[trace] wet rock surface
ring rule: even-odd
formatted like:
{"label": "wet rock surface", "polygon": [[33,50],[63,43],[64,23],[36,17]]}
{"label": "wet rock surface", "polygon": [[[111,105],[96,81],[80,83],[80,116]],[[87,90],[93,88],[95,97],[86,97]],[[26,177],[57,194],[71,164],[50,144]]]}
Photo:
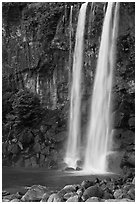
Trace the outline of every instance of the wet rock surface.
{"label": "wet rock surface", "polygon": [[46,186],[36,185],[31,186],[26,188],[27,190],[24,194],[20,194],[18,191],[16,194],[11,194],[8,192],[3,190],[2,195],[2,201],[5,202],[134,202],[135,200],[135,177],[130,175],[128,176],[130,177],[121,176],[118,178],[111,178],[109,177],[103,180],[96,178],[96,179],[92,181],[88,180],[83,181],[81,184],[67,185],[65,186],[61,189],[57,191],[58,190],[50,190]]}
{"label": "wet rock surface", "polygon": [[45,187],[38,185],[39,186],[35,185],[31,187],[25,194],[25,195],[22,196],[21,201],[25,202],[30,201],[40,201],[42,198],[46,190],[46,187]]}
{"label": "wet rock surface", "polygon": [[[27,139],[33,137],[34,141],[33,141],[32,145],[27,145],[22,147],[23,141],[19,141],[3,142],[2,146],[3,150],[3,166],[24,167],[29,167],[33,168],[44,167],[48,169],[63,169],[66,171],[80,171],[83,161],[79,160],[77,164],[77,169],[66,167],[66,165],[63,166],[63,161],[64,155],[66,151],[63,147],[65,147],[64,143],[67,137],[67,128],[65,120],[63,115],[63,122],[61,119],[65,107],[64,105],[64,109],[60,110],[58,114],[53,110],[49,111],[49,117],[46,117],[41,123],[39,128],[34,131],[25,131],[23,137],[27,143]],[[134,114],[125,113],[122,108],[123,106],[122,104],[119,109],[116,109],[113,113],[115,119],[114,122],[112,134],[113,136],[113,144],[112,150],[107,156],[109,170],[114,172],[128,174],[130,168],[135,168],[135,118]],[[82,127],[83,134],[87,130]]]}

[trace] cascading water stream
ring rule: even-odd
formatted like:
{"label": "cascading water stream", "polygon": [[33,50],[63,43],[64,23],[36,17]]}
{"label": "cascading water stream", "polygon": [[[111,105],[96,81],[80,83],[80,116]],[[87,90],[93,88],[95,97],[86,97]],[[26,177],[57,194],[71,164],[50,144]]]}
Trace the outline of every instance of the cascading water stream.
{"label": "cascading water stream", "polygon": [[80,118],[81,98],[81,71],[83,63],[83,43],[84,39],[85,21],[86,13],[87,3],[83,3],[81,7],[78,18],[78,21],[76,35],[76,40],[74,52],[73,63],[73,72],[72,79],[70,108],[69,130],[69,134],[68,138],[66,154],[65,159],[64,159],[68,166],[71,167],[76,168],[76,164],[78,159],[79,159],[80,139],[80,124],[81,116]]}
{"label": "cascading water stream", "polygon": [[116,3],[113,27],[112,26],[112,10],[115,3],[109,2],[108,4],[106,13],[104,21],[102,33],[98,59],[94,84],[91,105],[90,116],[87,131],[87,142],[85,155],[85,159],[83,169],[86,172],[105,173],[107,170],[107,155],[110,150],[111,142],[111,96],[112,82],[113,74],[114,58],[116,34],[116,28],[118,7]]}

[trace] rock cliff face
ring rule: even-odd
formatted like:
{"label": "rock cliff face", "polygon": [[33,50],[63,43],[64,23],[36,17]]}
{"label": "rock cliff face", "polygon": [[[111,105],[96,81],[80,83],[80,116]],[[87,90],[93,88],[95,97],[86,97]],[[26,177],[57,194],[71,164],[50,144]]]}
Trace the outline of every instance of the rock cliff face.
{"label": "rock cliff face", "polygon": [[[24,166],[58,168],[62,165],[65,149],[65,144],[67,137],[67,127],[69,112],[69,90],[71,85],[73,56],[75,41],[75,35],[78,15],[81,4],[77,2],[63,3],[43,3],[7,3],[3,4],[3,97],[3,104],[9,104],[4,106],[3,117],[3,165]],[[135,148],[134,135],[135,127],[134,123],[135,119],[134,108],[134,65],[135,61],[134,48],[135,43],[134,22],[134,3],[120,3],[120,14],[119,29],[117,43],[117,60],[114,72],[114,79],[112,99],[113,123],[113,150],[118,153],[109,156],[111,170],[119,154],[123,156],[119,162],[121,167],[127,169],[134,168],[134,156]],[[92,95],[92,90],[99,47],[103,20],[105,13],[104,3],[95,3],[92,8],[92,3],[89,3],[87,8],[84,56],[84,63],[82,75],[82,105],[81,109],[82,115],[82,127],[81,131],[83,136],[85,135],[90,98]],[[7,140],[7,135],[9,135],[9,130],[6,125],[9,121],[7,115],[14,111],[8,107],[12,100],[9,100],[10,95],[17,93],[21,89],[25,89],[29,90],[38,96],[42,106],[46,111],[40,123],[32,128],[20,128],[20,132],[16,135],[14,130],[10,130],[11,136],[11,141]],[[72,21],[70,21],[70,9],[72,6]],[[17,12],[13,15],[12,14],[16,7]],[[18,140],[12,141],[16,138]]]}

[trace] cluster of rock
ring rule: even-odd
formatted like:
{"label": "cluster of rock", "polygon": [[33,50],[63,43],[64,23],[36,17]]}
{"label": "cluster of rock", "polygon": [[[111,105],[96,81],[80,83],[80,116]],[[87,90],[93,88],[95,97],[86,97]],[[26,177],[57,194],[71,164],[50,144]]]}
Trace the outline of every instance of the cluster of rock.
{"label": "cluster of rock", "polygon": [[[34,135],[32,135],[31,131],[25,131],[23,137],[25,139],[25,143],[29,142],[30,138],[33,138],[34,142],[26,148],[23,147],[23,151],[19,142],[12,142],[11,144],[7,144],[3,143],[3,155],[5,154],[7,155],[3,160],[3,166],[10,166],[21,167],[19,166],[28,167],[36,167],[53,168],[55,169],[60,168],[60,164],[63,162],[64,152],[63,145],[66,140],[67,136],[66,124],[58,119],[62,117],[64,121],[68,121],[63,118],[67,118],[69,108],[67,103],[59,114],[55,111],[49,111],[49,116],[44,119],[41,124],[40,127],[33,131]],[[129,168],[134,168],[135,166],[135,117],[133,113],[131,114],[123,111],[122,107],[126,105],[122,104],[124,105],[119,105],[113,113],[113,119],[114,117],[113,125],[114,129],[113,130],[113,154],[108,155],[109,165],[109,170],[114,172],[114,167],[117,172],[116,166],[120,167],[125,171]]]}
{"label": "cluster of rock", "polygon": [[109,169],[113,171],[117,171],[113,169],[119,166],[119,170],[122,170],[123,173],[127,173],[129,171],[135,171],[135,116],[133,113],[131,114],[123,111],[120,107],[118,111],[117,109],[114,113],[114,117],[113,126],[114,127],[112,135],[113,135],[113,154],[110,155],[110,158],[108,158],[109,162]]}
{"label": "cluster of rock", "polygon": [[25,193],[18,192],[15,194],[10,194],[4,190],[2,194],[3,198],[2,202],[35,202],[33,201],[40,202],[134,202],[135,200],[135,177],[131,176],[131,175],[127,177],[111,178],[109,177],[103,180],[101,180],[97,178],[93,181],[87,180],[83,181],[81,184],[67,185],[62,189],[58,191],[57,190],[51,191],[48,190],[50,189],[45,186],[38,185],[34,185],[31,187],[27,187]]}
{"label": "cluster of rock", "polygon": [[[3,166],[24,167],[41,167],[48,168],[46,169],[52,168],[56,169],[60,167],[59,165],[61,161],[62,163],[64,153],[63,144],[66,139],[67,135],[66,127],[64,123],[64,122],[58,120],[60,119],[56,110],[50,110],[52,111],[48,111],[48,113],[43,120],[40,125],[40,126],[33,130],[28,128],[29,129],[24,130],[22,137],[20,136],[18,141],[14,139],[11,139],[13,140],[7,142],[3,142]],[[62,116],[60,112],[60,117]]]}
{"label": "cluster of rock", "polygon": [[[65,143],[67,139],[67,124],[69,112],[69,103],[67,102],[60,110],[48,110],[46,113],[44,118],[39,126],[32,130],[27,130],[23,132],[22,141],[20,135],[20,141],[23,145],[23,151],[19,142],[13,142],[7,145],[8,144],[3,143],[3,155],[7,155],[3,159],[3,166],[28,167],[38,167],[51,168],[58,169],[62,163],[65,151]],[[121,98],[114,94],[113,95],[113,119],[113,125],[112,123],[113,130],[112,134],[113,138],[113,146],[112,148],[113,154],[108,155],[109,170],[115,172],[123,170],[123,172],[128,171],[129,168],[135,168],[135,119],[134,108],[132,103],[127,104],[127,100],[121,101]],[[85,135],[87,124],[87,118],[89,107],[89,101],[85,101],[82,106],[82,119],[82,130],[81,128],[82,135]],[[29,142],[32,138],[33,142]]]}
{"label": "cluster of rock", "polygon": [[[58,168],[58,162],[57,162],[61,155],[59,154],[62,154],[62,151],[58,151],[58,149],[54,149],[55,144],[52,145],[54,147],[50,147],[51,145],[47,146],[44,142],[40,143],[42,142],[36,141],[29,149],[29,147],[24,150],[20,152],[20,149],[18,152],[18,150],[16,151],[18,144],[16,143],[9,144],[11,150],[9,153],[10,156],[5,158],[3,158],[3,166],[22,167],[33,167],[33,168],[37,167],[54,168]],[[31,151],[30,149],[31,147]],[[11,161],[10,159],[11,157]]]}

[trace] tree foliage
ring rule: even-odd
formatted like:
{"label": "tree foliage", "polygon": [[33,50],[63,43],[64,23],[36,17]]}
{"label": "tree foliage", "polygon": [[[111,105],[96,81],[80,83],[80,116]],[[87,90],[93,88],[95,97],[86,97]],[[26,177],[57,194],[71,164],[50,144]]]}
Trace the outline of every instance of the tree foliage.
{"label": "tree foliage", "polygon": [[[24,138],[24,132],[28,131],[31,132],[30,130],[34,128],[39,125],[42,119],[43,115],[43,109],[41,106],[40,101],[37,95],[27,90],[20,90],[13,96],[12,94],[12,97],[8,96],[7,97],[11,98],[8,100],[7,101],[8,104],[10,100],[10,105],[6,115],[5,125],[4,130],[6,135],[8,130],[10,133],[9,138],[7,139],[14,138],[18,138],[18,139],[23,136]],[[32,138],[32,133],[30,133],[30,134]]]}
{"label": "tree foliage", "polygon": [[33,126],[34,126],[40,122],[42,115],[42,109],[40,103],[40,99],[36,95],[31,92],[27,90],[19,90],[19,92],[15,95],[14,100],[12,104],[13,113],[16,118],[16,121],[19,126],[21,125],[30,127]]}

